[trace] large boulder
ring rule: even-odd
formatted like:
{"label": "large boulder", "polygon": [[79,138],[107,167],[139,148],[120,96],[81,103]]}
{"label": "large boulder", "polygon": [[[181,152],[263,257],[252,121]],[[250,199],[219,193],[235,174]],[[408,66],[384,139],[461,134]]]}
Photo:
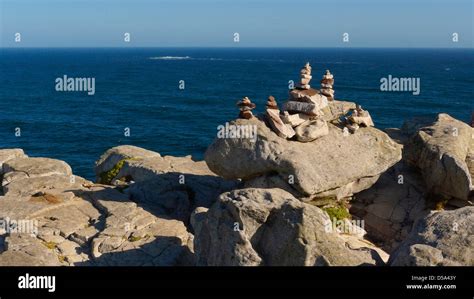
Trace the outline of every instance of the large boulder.
{"label": "large boulder", "polygon": [[109,149],[96,161],[95,166],[95,171],[98,183],[110,184],[111,182],[120,170],[123,165],[125,161],[134,160],[138,160],[155,157],[161,157],[159,153],[158,153],[130,145],[123,145],[115,147]]}
{"label": "large boulder", "polygon": [[334,229],[328,215],[322,210],[314,206],[301,202],[288,193],[280,189],[250,189],[236,190],[222,194],[219,199],[209,210],[200,208],[192,215],[192,224],[195,231],[194,246],[198,265],[221,266],[263,265],[272,266],[329,266],[368,265],[383,264],[383,260],[370,242],[360,240],[358,236],[344,236]]}
{"label": "large boulder", "polygon": [[248,180],[260,176],[277,174],[293,188],[303,196],[329,196],[335,194],[339,197],[350,196],[352,191],[352,185],[357,185],[357,191],[370,187],[379,175],[401,159],[401,146],[392,141],[385,133],[374,128],[362,128],[354,134],[344,134],[342,129],[332,124],[328,124],[328,134],[310,142],[303,143],[295,141],[288,141],[279,137],[274,133],[262,122],[257,119],[244,120],[239,119],[232,122],[233,125],[244,126],[257,126],[257,136],[256,141],[243,138],[218,138],[210,145],[205,154],[205,160],[211,171],[227,179],[239,179]]}
{"label": "large boulder", "polygon": [[421,120],[419,125],[410,122],[404,125],[406,132],[418,130],[405,145],[404,155],[404,159],[419,168],[424,179],[428,192],[434,194],[466,200],[473,196],[473,188],[472,178],[469,167],[473,143],[472,141],[474,129],[465,123],[457,120],[446,114],[439,114],[434,122],[428,125],[426,123],[426,119]]}
{"label": "large boulder", "polygon": [[417,221],[411,233],[408,237],[395,251],[390,257],[389,263],[393,266],[474,266],[474,207],[465,207],[458,209],[449,211],[433,212],[428,216]]}

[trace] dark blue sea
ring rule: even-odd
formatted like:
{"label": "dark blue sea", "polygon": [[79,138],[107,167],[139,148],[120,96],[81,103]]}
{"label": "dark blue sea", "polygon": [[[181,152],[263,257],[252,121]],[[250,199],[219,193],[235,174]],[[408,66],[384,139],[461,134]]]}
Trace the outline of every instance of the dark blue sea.
{"label": "dark blue sea", "polygon": [[[464,121],[469,121],[474,104],[474,49],[265,49],[151,48],[86,48],[82,49],[0,49],[0,148],[22,147],[28,155],[51,157],[67,161],[77,174],[93,180],[93,162],[108,148],[122,144],[131,144],[166,154],[179,156],[191,154],[200,160],[206,148],[216,135],[217,126],[236,117],[238,113],[235,103],[244,96],[250,97],[257,105],[256,112],[263,112],[267,96],[271,94],[281,103],[287,98],[289,80],[298,81],[299,70],[308,60],[313,66],[313,87],[319,88],[319,81],[325,70],[329,68],[335,77],[336,98],[358,102],[371,113],[378,128],[399,127],[407,117],[445,112]],[[421,94],[416,96],[409,92],[380,92],[380,79],[389,75],[396,77],[418,77],[421,81]],[[64,75],[71,77],[95,77],[95,95],[89,97],[86,92],[56,92],[55,79]],[[130,137],[123,136],[125,127],[130,128]],[[21,137],[15,137],[15,128],[21,128]],[[184,80],[185,90],[179,89],[179,80]]]}

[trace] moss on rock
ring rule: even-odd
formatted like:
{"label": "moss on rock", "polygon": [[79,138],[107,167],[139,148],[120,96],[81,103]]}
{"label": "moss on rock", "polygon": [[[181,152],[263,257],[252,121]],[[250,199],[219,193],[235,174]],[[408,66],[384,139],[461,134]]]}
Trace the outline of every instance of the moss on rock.
{"label": "moss on rock", "polygon": [[345,207],[341,206],[336,206],[338,207],[331,207],[323,208],[323,209],[329,216],[332,222],[334,220],[332,219],[341,220],[346,219],[350,219],[351,217],[350,213],[349,213]]}
{"label": "moss on rock", "polygon": [[124,165],[125,162],[131,159],[122,159],[117,163],[109,170],[101,173],[99,176],[99,183],[104,184],[111,184],[112,180],[116,177]]}

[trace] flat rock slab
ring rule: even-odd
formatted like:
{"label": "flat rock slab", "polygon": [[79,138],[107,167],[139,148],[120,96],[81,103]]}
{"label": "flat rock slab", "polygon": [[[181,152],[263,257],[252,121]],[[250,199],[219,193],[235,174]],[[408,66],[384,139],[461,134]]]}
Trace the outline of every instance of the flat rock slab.
{"label": "flat rock slab", "polygon": [[231,124],[244,125],[257,125],[257,142],[252,142],[242,139],[217,139],[210,145],[205,154],[205,160],[212,171],[227,179],[241,179],[248,180],[262,175],[277,174],[285,181],[289,182],[290,177],[295,183],[290,185],[303,195],[312,195],[347,185],[364,178],[377,176],[393,165],[401,159],[401,146],[393,141],[383,132],[374,128],[362,128],[352,135],[345,135],[339,127],[329,124],[329,134],[319,138],[312,142],[303,143],[295,141],[288,141],[278,137],[262,122],[256,120],[236,120]]}
{"label": "flat rock slab", "polygon": [[54,159],[46,158],[16,158],[6,161],[2,166],[4,175],[2,185],[3,186],[18,179],[39,177],[57,175],[65,175],[69,176],[72,175],[72,169],[66,162]]}

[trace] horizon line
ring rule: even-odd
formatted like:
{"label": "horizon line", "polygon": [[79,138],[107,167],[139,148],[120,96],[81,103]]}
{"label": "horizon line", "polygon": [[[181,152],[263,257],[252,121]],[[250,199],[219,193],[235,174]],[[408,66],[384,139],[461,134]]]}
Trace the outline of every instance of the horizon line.
{"label": "horizon line", "polygon": [[53,47],[43,46],[0,46],[0,49],[82,49],[130,49],[128,48],[137,49],[143,49],[150,48],[148,49],[167,48],[190,48],[188,49],[197,48],[209,49],[211,48],[234,49],[303,49],[470,49],[474,49],[474,47],[405,47],[372,47],[356,46],[352,47],[344,46],[318,46],[320,47],[304,46],[299,47],[291,46],[249,46],[245,47],[237,46],[57,46]]}

